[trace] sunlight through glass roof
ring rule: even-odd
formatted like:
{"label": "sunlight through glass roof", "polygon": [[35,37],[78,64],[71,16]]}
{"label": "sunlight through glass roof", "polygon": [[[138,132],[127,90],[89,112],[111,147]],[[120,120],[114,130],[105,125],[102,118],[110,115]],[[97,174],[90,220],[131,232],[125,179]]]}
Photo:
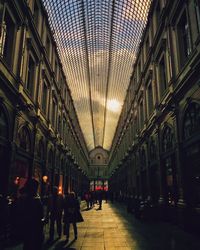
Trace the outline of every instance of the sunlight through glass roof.
{"label": "sunlight through glass roof", "polygon": [[72,95],[80,124],[82,130],[89,150],[91,150],[97,146],[102,146],[106,151],[110,149],[117,124],[129,82],[140,41],[142,33],[145,27],[151,0],[49,0],[43,0],[44,4],[49,16],[50,23],[58,49],[63,66]]}

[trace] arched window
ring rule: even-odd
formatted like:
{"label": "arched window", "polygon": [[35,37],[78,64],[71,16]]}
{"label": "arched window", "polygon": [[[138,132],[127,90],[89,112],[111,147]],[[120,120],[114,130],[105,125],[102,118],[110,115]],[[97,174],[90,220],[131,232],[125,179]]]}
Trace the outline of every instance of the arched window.
{"label": "arched window", "polygon": [[64,159],[62,157],[61,161],[61,165],[60,168],[63,173],[64,169]]}
{"label": "arched window", "polygon": [[149,152],[150,160],[155,160],[157,158],[156,149],[156,145],[154,140],[152,139],[151,139],[149,147]]}
{"label": "arched window", "polygon": [[143,147],[142,150],[140,152],[140,164],[142,167],[143,169],[146,165],[146,157],[145,150]]}
{"label": "arched window", "polygon": [[170,150],[173,148],[173,144],[174,136],[172,130],[169,126],[166,126],[163,133],[162,140],[162,151],[165,152],[166,152]]}
{"label": "arched window", "polygon": [[53,151],[51,150],[49,151],[48,160],[48,168],[52,168],[53,166]]}
{"label": "arched window", "polygon": [[8,138],[8,125],[5,113],[4,114],[3,110],[0,110],[0,137],[7,138]]}
{"label": "arched window", "polygon": [[26,152],[30,152],[31,150],[31,142],[29,132],[27,128],[26,127],[22,127],[19,132],[18,137],[18,143],[20,144],[18,144],[20,148],[24,149]]}
{"label": "arched window", "polygon": [[59,169],[60,167],[60,157],[59,152],[56,157],[56,168]]}
{"label": "arched window", "polygon": [[188,107],[185,113],[183,125],[183,137],[185,140],[189,138],[195,134],[200,131],[200,105],[197,103],[191,103]]}
{"label": "arched window", "polygon": [[61,131],[62,133],[61,128],[61,124],[62,126],[61,121],[61,117],[59,115],[58,122],[58,131],[61,136]]}
{"label": "arched window", "polygon": [[38,146],[38,158],[42,160],[44,160],[44,144],[42,140],[40,140]]}

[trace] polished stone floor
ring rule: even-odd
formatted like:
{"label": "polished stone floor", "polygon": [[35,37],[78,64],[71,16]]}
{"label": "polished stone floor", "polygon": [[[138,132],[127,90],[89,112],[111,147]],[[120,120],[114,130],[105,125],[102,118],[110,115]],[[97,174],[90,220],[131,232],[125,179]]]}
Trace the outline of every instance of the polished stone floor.
{"label": "polished stone floor", "polygon": [[[61,249],[82,250],[156,250],[200,250],[200,239],[196,236],[190,234],[183,231],[178,227],[165,223],[142,222],[134,218],[133,214],[128,214],[124,206],[117,204],[103,203],[102,210],[98,210],[97,204],[93,209],[86,211],[83,206],[82,214],[84,218],[84,222],[78,224],[78,238],[75,242],[72,227],[70,230],[70,240],[66,245],[64,236],[59,240],[55,238],[55,240],[52,244],[45,243],[45,249],[57,250]],[[9,250],[22,250],[21,245],[16,248],[9,248]],[[46,232],[49,230],[46,227]]]}

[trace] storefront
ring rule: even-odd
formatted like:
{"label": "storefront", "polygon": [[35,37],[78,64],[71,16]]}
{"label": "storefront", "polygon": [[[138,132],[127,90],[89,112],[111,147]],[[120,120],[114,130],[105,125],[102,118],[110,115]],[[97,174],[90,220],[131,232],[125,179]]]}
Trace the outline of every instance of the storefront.
{"label": "storefront", "polygon": [[178,198],[177,180],[176,167],[176,161],[174,143],[174,134],[173,129],[169,126],[168,125],[164,128],[163,132],[161,144],[162,154],[161,154],[162,178],[164,194],[165,207],[166,209],[165,214],[165,218],[171,220],[169,221],[174,221],[176,218],[176,209]]}
{"label": "storefront", "polygon": [[38,192],[40,195],[44,195],[44,186],[45,184],[43,180],[43,176],[45,175],[45,158],[44,147],[44,143],[40,140],[37,146],[37,159],[35,161],[34,165],[33,176],[39,183],[39,187]]}
{"label": "storefront", "polygon": [[144,148],[143,146],[141,150],[139,150],[139,164],[140,170],[141,186],[141,194],[140,194],[143,200],[146,200],[149,194],[148,186],[148,182],[147,167],[146,153]]}
{"label": "storefront", "polygon": [[31,142],[29,129],[25,126],[24,126],[22,127],[21,127],[18,133],[17,139],[17,143],[16,156],[15,163],[12,170],[12,184],[17,186],[17,190],[24,186],[24,185],[30,176],[31,174],[31,160],[32,162],[31,153]]}
{"label": "storefront", "polygon": [[150,143],[149,144],[149,174],[150,192],[151,200],[153,204],[158,204],[158,202],[160,194],[159,177],[159,172],[157,158],[157,153],[155,140],[151,139]]}
{"label": "storefront", "polygon": [[53,186],[54,177],[53,166],[53,152],[50,148],[48,155],[48,161],[47,165],[45,169],[45,174],[44,174],[46,181],[43,182],[45,182],[45,186],[46,194],[49,195],[47,194],[51,193]]}
{"label": "storefront", "polygon": [[196,102],[192,102],[194,103],[190,103],[185,112],[183,123],[183,146],[184,144],[183,151],[183,163],[184,183],[185,183],[184,187],[186,203],[186,207],[188,210],[187,219],[188,217],[187,226],[191,227],[192,225],[193,229],[199,230],[200,218],[200,104]]}
{"label": "storefront", "polygon": [[4,111],[0,105],[0,174],[1,172],[0,179],[0,194],[4,194],[3,195],[7,193],[8,182],[9,170],[8,165],[9,167],[8,159],[9,161],[9,147],[8,149],[9,141],[9,129],[8,123],[5,112]]}

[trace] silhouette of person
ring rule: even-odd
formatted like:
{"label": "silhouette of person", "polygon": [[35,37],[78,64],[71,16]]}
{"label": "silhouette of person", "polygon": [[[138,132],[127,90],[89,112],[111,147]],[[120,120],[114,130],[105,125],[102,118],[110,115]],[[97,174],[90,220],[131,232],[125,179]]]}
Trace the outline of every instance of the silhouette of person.
{"label": "silhouette of person", "polygon": [[99,208],[97,209],[101,210],[102,208],[102,204],[103,194],[101,190],[99,190],[98,194],[98,198]]}
{"label": "silhouette of person", "polygon": [[72,223],[74,231],[74,236],[76,240],[77,238],[78,233],[77,231],[77,227],[76,223],[78,222],[82,222],[83,220],[82,216],[80,212],[80,205],[78,200],[76,199],[75,194],[76,193],[72,192],[66,197],[64,205],[64,225],[66,237],[66,242],[70,241],[69,240],[69,235],[70,223]]}
{"label": "silhouette of person", "polygon": [[90,206],[90,196],[89,192],[86,192],[85,195],[84,195],[87,207],[87,210],[89,210]]}
{"label": "silhouette of person", "polygon": [[61,238],[62,230],[62,224],[61,222],[62,218],[62,214],[64,203],[63,195],[58,193],[58,187],[54,186],[52,196],[51,195],[48,202],[47,215],[47,219],[49,215],[50,221],[50,230],[49,232],[50,240],[53,240],[54,236],[54,229],[55,221],[57,226],[57,231],[59,238]]}
{"label": "silhouette of person", "polygon": [[44,237],[43,232],[43,207],[40,198],[37,194],[38,186],[39,185],[38,181],[34,179],[29,179],[31,180],[28,180],[24,187],[23,191],[24,193],[19,202],[19,208],[22,221],[20,225],[24,227],[20,229],[23,230],[22,238],[23,242],[23,250],[38,250],[42,249],[42,245]]}

